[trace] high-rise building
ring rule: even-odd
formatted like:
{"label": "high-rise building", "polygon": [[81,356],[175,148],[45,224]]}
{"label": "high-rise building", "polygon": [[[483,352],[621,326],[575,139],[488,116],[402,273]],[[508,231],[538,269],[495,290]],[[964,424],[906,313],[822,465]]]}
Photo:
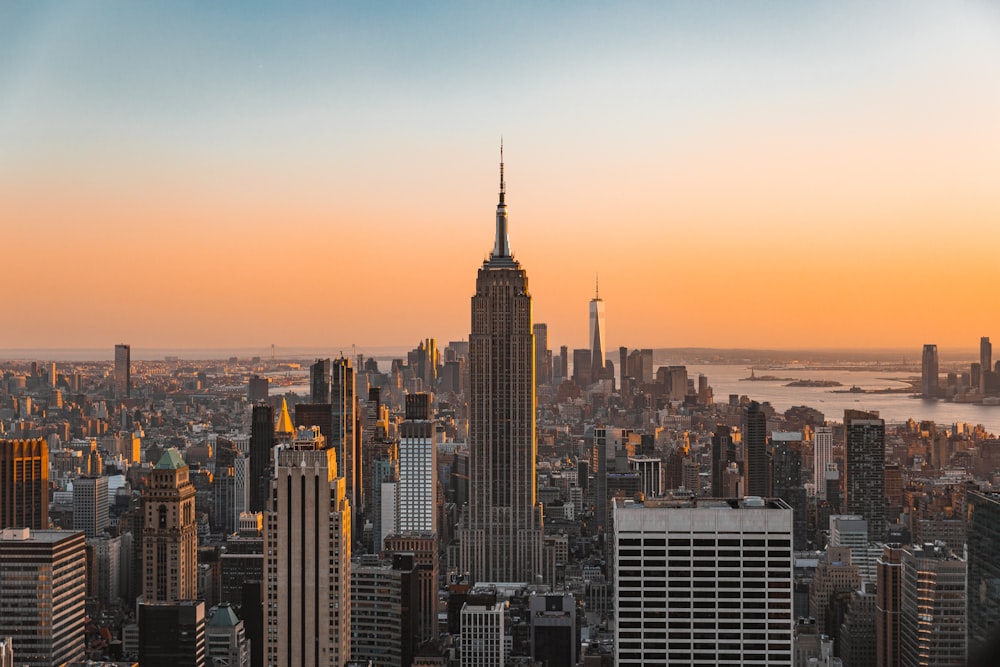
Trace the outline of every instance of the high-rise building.
{"label": "high-rise building", "polygon": [[813,474],[817,497],[822,500],[827,499],[825,474],[829,463],[833,463],[833,428],[828,426],[820,426],[815,429],[813,440],[813,452],[814,456],[813,467]]}
{"label": "high-rise building", "polygon": [[115,348],[114,371],[114,396],[117,400],[131,398],[131,379],[130,356],[130,346],[126,344],[117,344]]}
{"label": "high-rise building", "polygon": [[340,667],[350,658],[350,634],[351,510],[346,495],[346,481],[339,473],[335,449],[327,446],[318,429],[300,428],[291,444],[279,448],[275,477],[272,483],[273,505],[267,513],[264,548],[266,580],[266,664],[276,667]]}
{"label": "high-rise building", "polygon": [[723,483],[725,472],[729,467],[730,463],[735,462],[735,450],[730,427],[724,424],[718,424],[712,436],[711,483],[711,493],[713,497],[720,498],[727,497]]}
{"label": "high-rise building", "polygon": [[105,530],[109,525],[109,510],[108,477],[81,477],[73,482],[73,526],[75,530],[82,530],[88,538],[94,538],[104,534]]}
{"label": "high-rise building", "polygon": [[605,305],[599,294],[599,283],[595,283],[595,297],[589,302],[589,345],[591,352],[591,361],[592,365],[591,376],[592,380],[596,381],[602,378],[605,366],[606,356],[606,332]]}
{"label": "high-rise building", "polygon": [[573,352],[573,365],[572,380],[581,388],[585,388],[591,385],[595,380],[592,374],[593,368],[593,362],[592,351],[589,349],[575,349]]}
{"label": "high-rise building", "polygon": [[500,190],[496,214],[496,238],[492,253],[479,270],[472,305],[470,344],[470,398],[469,403],[470,499],[460,540],[461,562],[473,581],[534,581],[535,574],[541,571],[542,533],[541,507],[536,502],[536,456],[534,350],[531,299],[526,272],[511,254],[508,238],[502,156]]}
{"label": "high-rise building", "polygon": [[416,618],[416,641],[418,646],[426,642],[436,640],[438,636],[438,620],[437,616],[438,602],[439,546],[438,536],[433,533],[411,534],[393,535],[386,538],[384,544],[387,557],[405,556],[412,557],[414,574],[417,582],[416,596],[411,606],[411,612]]}
{"label": "high-rise building", "polygon": [[249,490],[249,512],[261,512],[265,510],[269,486],[269,479],[268,470],[272,463],[273,451],[275,442],[274,435],[274,411],[272,406],[265,404],[253,405],[251,423],[249,474],[248,482]]}
{"label": "high-rise building", "polygon": [[533,328],[535,340],[535,353],[536,385],[549,384],[552,380],[552,373],[551,362],[549,358],[550,354],[548,348],[547,324],[542,323],[534,323]]}
{"label": "high-rise building", "polygon": [[25,440],[0,440],[0,528],[23,527],[39,530],[48,528],[49,488],[49,462],[48,447],[44,438]]}
{"label": "high-rise building", "polygon": [[400,425],[398,451],[399,480],[397,491],[397,507],[396,528],[398,532],[437,533],[436,495],[437,483],[436,448],[434,442],[434,423],[430,417],[430,395],[423,393],[406,395],[405,419]]}
{"label": "high-rise building", "polygon": [[460,612],[461,626],[461,650],[460,667],[501,667],[505,666],[508,651],[505,646],[505,602],[498,602],[491,604],[473,604],[466,602]]}
{"label": "high-rise building", "polygon": [[548,667],[574,667],[578,664],[579,642],[577,631],[576,598],[570,593],[554,593],[542,595],[532,595],[529,599],[529,614],[531,654],[535,660]]}
{"label": "high-rise building", "polygon": [[902,549],[897,545],[884,545],[882,557],[876,561],[877,578],[876,593],[876,667],[900,667],[900,613],[902,572],[901,559]]}
{"label": "high-rise building", "polygon": [[966,599],[966,561],[950,552],[942,543],[903,547],[901,556],[902,576],[900,615],[900,667],[960,666],[966,664],[967,642]]}
{"label": "high-rise building", "polygon": [[176,449],[171,448],[165,451],[148,478],[142,497],[142,509],[144,524],[142,537],[143,569],[143,581],[142,594],[145,602],[173,602],[196,599],[198,595],[197,578],[197,528],[195,512],[195,489],[189,477],[189,468]]}
{"label": "high-rise building", "polygon": [[1000,537],[1000,494],[969,491],[966,496],[967,549],[968,567],[968,632],[970,653],[974,653],[991,638],[997,637],[1000,632]]}
{"label": "high-rise building", "polygon": [[617,499],[614,504],[614,559],[617,665],[792,665],[792,596],[793,576],[792,511],[781,499],[748,498],[743,500],[700,499],[688,501],[646,501],[643,505]]}
{"label": "high-rise building", "polygon": [[315,404],[324,404],[330,402],[330,388],[332,380],[332,363],[330,359],[318,359],[310,367],[310,388],[311,402]]}
{"label": "high-rise building", "polygon": [[85,659],[85,621],[86,571],[85,538],[82,532],[62,530],[34,530],[27,528],[7,528],[0,531],[0,637],[13,637],[14,665],[55,667]]}
{"label": "high-rise building", "polygon": [[268,377],[262,377],[255,374],[248,379],[247,395],[248,401],[252,406],[262,401],[267,401],[270,393],[270,381]]}
{"label": "high-rise building", "polygon": [[992,373],[992,347],[989,337],[981,337],[980,348],[980,360],[979,393],[986,394],[990,391],[991,387],[990,377]]}
{"label": "high-rise building", "polygon": [[745,450],[746,482],[747,494],[751,496],[758,496],[763,497],[771,495],[771,463],[767,447],[767,431],[766,416],[759,403],[753,400],[745,410],[744,419],[744,433],[743,437]]}
{"label": "high-rise building", "polygon": [[379,665],[383,667],[408,667],[412,664],[414,652],[417,647],[418,619],[414,609],[418,593],[412,554],[404,554],[378,564],[367,565],[351,564],[351,659],[353,663]]}
{"label": "high-rise building", "polygon": [[139,648],[139,661],[142,667],[206,667],[206,633],[205,602],[200,600],[184,600],[172,602],[142,602],[138,606]]}
{"label": "high-rise building", "polygon": [[884,486],[885,450],[885,431],[884,422],[877,414],[853,410],[846,410],[844,419],[845,429],[845,469],[846,513],[859,515],[868,522],[869,541],[882,541],[886,532]]}
{"label": "high-rise building", "polygon": [[935,398],[940,394],[939,381],[939,369],[937,345],[933,344],[926,344],[923,346],[922,359],[921,388],[921,393],[924,398]]}

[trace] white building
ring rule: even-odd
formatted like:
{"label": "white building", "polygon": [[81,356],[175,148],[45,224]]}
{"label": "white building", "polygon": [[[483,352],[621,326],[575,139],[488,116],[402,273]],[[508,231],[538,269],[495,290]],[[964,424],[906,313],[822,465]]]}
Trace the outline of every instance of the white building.
{"label": "white building", "polygon": [[876,582],[876,561],[882,556],[883,550],[882,546],[870,545],[868,539],[868,523],[859,515],[831,515],[829,523],[830,536],[828,546],[833,547],[848,547],[851,551],[851,562],[858,567],[860,576],[865,582],[872,583]]}
{"label": "white building", "polygon": [[460,650],[461,654],[460,667],[504,667],[507,651],[505,639],[505,603],[499,602],[494,605],[476,605],[464,604],[460,615],[461,633]]}
{"label": "white building", "polygon": [[405,533],[410,532],[426,533],[437,532],[436,493],[437,476],[436,451],[434,440],[434,423],[430,418],[430,396],[426,394],[408,394],[406,398],[406,419],[400,424],[399,455],[399,478],[396,500],[397,513],[396,520],[396,531]]}
{"label": "white building", "polygon": [[73,521],[74,529],[83,531],[88,539],[102,535],[109,524],[109,490],[107,477],[81,477],[73,482]]}
{"label": "white building", "polygon": [[750,497],[743,499],[648,500],[642,504],[619,500],[613,505],[615,602],[617,621],[615,630],[617,664],[621,666],[656,665],[792,665],[793,511],[783,500]]}

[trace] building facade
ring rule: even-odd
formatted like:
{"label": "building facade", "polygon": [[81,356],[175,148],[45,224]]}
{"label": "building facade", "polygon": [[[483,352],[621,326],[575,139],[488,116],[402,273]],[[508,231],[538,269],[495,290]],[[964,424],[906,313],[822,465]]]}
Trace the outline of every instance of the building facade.
{"label": "building facade", "polygon": [[109,523],[108,477],[81,477],[73,482],[73,529],[83,531],[87,538],[93,538],[103,535]]}
{"label": "building facade", "polygon": [[0,528],[24,527],[39,530],[48,529],[49,489],[49,457],[47,443],[43,438],[24,440],[0,440]]}
{"label": "building facade", "polygon": [[114,397],[119,400],[130,398],[132,389],[131,376],[130,353],[130,346],[126,344],[119,344],[115,346],[114,371]]}
{"label": "building facade", "polygon": [[868,522],[869,541],[882,541],[886,533],[884,483],[885,459],[885,423],[877,414],[847,409],[844,419],[845,431],[845,469],[846,513],[860,516]]}
{"label": "building facade", "polygon": [[15,666],[54,667],[85,659],[85,627],[86,567],[85,538],[82,532],[61,530],[32,530],[28,528],[7,528],[0,531],[0,637],[12,637]]}
{"label": "building facade", "polygon": [[619,500],[614,503],[613,567],[615,587],[617,665],[792,665],[793,518],[791,508],[779,499],[747,498],[743,500],[700,499],[688,501],[647,501],[643,504]]}

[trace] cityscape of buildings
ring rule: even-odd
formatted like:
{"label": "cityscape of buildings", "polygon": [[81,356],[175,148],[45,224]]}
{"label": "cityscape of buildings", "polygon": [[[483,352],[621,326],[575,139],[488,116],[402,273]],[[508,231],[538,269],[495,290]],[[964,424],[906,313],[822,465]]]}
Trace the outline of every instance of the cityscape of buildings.
{"label": "cityscape of buildings", "polygon": [[[709,379],[678,364],[655,367],[652,349],[607,349],[606,315],[598,287],[589,305],[587,349],[551,348],[547,325],[535,322],[527,274],[510,247],[502,152],[493,247],[474,280],[469,338],[444,345],[428,337],[401,359],[321,358],[309,364],[278,358],[133,361],[129,344],[114,345],[113,364],[0,361],[0,666],[100,664],[253,667],[331,666],[554,667],[633,665],[749,665],[902,667],[969,664],[1000,629],[1000,439],[979,425],[923,421],[888,423],[875,412],[855,409],[831,416],[810,405],[779,412],[751,394],[716,398]],[[941,377],[936,345],[925,345],[914,398],[1000,404],[1000,369],[984,336],[979,361]],[[305,394],[272,383],[291,374],[309,388]]]}

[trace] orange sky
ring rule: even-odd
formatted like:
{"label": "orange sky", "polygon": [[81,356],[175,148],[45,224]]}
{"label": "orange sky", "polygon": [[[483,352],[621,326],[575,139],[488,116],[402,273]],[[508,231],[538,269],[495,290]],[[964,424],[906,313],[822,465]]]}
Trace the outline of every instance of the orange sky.
{"label": "orange sky", "polygon": [[[657,9],[648,29],[638,15],[606,27],[606,41],[585,49],[603,18],[594,6],[565,25],[554,47],[543,30],[508,17],[513,63],[471,44],[486,27],[466,16],[467,41],[415,54],[414,74],[401,62],[346,61],[341,85],[323,85],[323,67],[291,75],[325,48],[302,16],[281,39],[305,43],[301,63],[276,47],[253,62],[272,78],[241,84],[233,63],[253,46],[253,26],[225,52],[206,51],[210,36],[188,24],[196,58],[173,65],[139,49],[136,64],[121,64],[122,86],[66,78],[92,60],[85,76],[98,77],[109,66],[97,45],[105,28],[76,16],[13,17],[34,27],[2,61],[0,112],[0,223],[6,284],[0,348],[110,347],[128,341],[134,348],[409,345],[428,335],[443,341],[466,338],[476,269],[492,245],[499,135],[505,134],[511,245],[528,272],[537,322],[549,323],[550,345],[584,346],[595,272],[607,305],[609,347],[912,347],[971,348],[982,334],[1000,338],[996,260],[1000,239],[1000,88],[985,83],[1000,80],[1000,20],[988,10],[925,7],[893,17],[856,5],[848,17],[814,5],[799,15],[755,16],[753,26],[710,15],[674,16]],[[133,73],[145,60],[162,69],[162,89]],[[896,36],[877,29],[888,17],[908,22]],[[55,55],[43,46],[69,34]],[[351,19],[378,26],[378,16]]]}

